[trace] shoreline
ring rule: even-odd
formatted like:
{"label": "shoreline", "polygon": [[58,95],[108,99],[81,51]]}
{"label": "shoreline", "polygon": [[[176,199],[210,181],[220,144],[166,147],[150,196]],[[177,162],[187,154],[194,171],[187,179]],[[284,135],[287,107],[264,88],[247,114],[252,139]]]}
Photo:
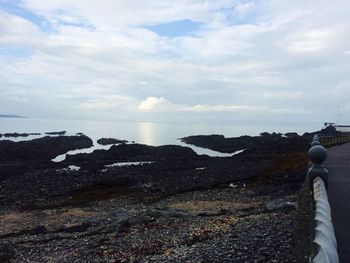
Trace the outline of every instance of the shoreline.
{"label": "shoreline", "polygon": [[[195,154],[191,148],[173,145],[153,146],[138,144],[128,144],[112,145],[109,150],[98,150],[88,154],[69,155],[62,163],[51,163],[51,154],[43,154],[39,163],[35,154],[30,158],[18,156],[14,159],[2,157],[0,171],[0,217],[2,222],[0,236],[1,258],[18,262],[35,259],[45,261],[54,259],[62,262],[88,259],[123,262],[168,262],[209,260],[213,262],[270,261],[285,262],[306,256],[305,248],[287,254],[288,247],[292,247],[298,242],[308,246],[309,238],[296,230],[299,226],[305,224],[298,216],[301,190],[307,165],[306,153],[309,146],[308,135],[288,138],[274,134],[265,134],[259,137],[220,138],[229,144],[240,141],[239,147],[246,147],[247,139],[255,142],[242,153],[229,157],[213,157]],[[38,150],[42,138],[34,142],[14,143],[24,145],[29,152],[34,144]],[[64,140],[67,136],[47,138],[43,143],[49,145],[58,140]],[[143,162],[142,165],[110,166],[118,162]],[[74,145],[74,140],[64,145],[65,150]],[[82,167],[75,170],[62,169],[69,166]],[[209,145],[210,138],[204,137]],[[5,142],[0,140],[0,148]],[[50,151],[58,151],[56,146]],[[308,211],[306,207],[302,212]]]}

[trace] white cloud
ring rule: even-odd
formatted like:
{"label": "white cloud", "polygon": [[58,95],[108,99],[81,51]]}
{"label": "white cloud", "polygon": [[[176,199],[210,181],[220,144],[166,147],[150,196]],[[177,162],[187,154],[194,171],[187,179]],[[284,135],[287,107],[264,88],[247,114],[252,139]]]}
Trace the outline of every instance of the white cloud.
{"label": "white cloud", "polygon": [[252,3],[246,2],[248,3],[241,3],[237,5],[234,9],[237,14],[241,17],[243,17],[253,10],[255,6],[255,5],[256,4]]}
{"label": "white cloud", "polygon": [[73,15],[81,20],[85,21],[98,26],[110,25],[118,27],[128,25],[136,25],[162,23],[171,21],[191,18],[197,21],[207,21],[212,15],[212,10],[218,10],[232,6],[237,1],[227,0],[206,1],[198,0],[177,1],[167,0],[160,1],[154,0],[143,1],[139,0],[118,1],[110,0],[101,0],[97,1],[93,0],[78,1],[58,0],[37,1],[35,0],[23,0],[24,7],[39,13],[51,19],[63,20],[62,16],[66,14]]}
{"label": "white cloud", "polygon": [[235,105],[203,105],[199,104],[197,105],[184,107],[182,110],[186,111],[201,112],[223,112],[227,111],[238,112],[258,112],[270,110],[265,106],[255,106]]}
{"label": "white cloud", "polygon": [[293,100],[302,99],[312,95],[299,90],[292,91],[274,90],[250,90],[252,91],[247,91],[243,92],[245,96],[256,96],[263,99],[277,100],[282,102],[287,102]]}
{"label": "white cloud", "polygon": [[146,99],[139,104],[138,109],[142,111],[153,111],[166,110],[170,110],[175,107],[174,106],[171,102],[162,97],[147,97]]}
{"label": "white cloud", "polygon": [[45,35],[38,27],[31,22],[21,17],[9,14],[0,10],[0,44],[4,44],[9,45],[13,47],[29,47],[36,46],[41,43],[44,39]]}
{"label": "white cloud", "polygon": [[317,30],[313,30],[305,32],[294,34],[296,35],[287,36],[283,44],[289,50],[295,52],[316,52],[325,50],[331,43],[332,40],[335,36],[330,29],[323,30],[319,29]]}
{"label": "white cloud", "polygon": [[[262,113],[274,115],[312,113],[314,118],[330,118],[333,111],[350,101],[349,77],[350,23],[348,12],[350,5],[348,1],[338,0],[331,2],[323,0],[300,1],[245,1],[233,0],[147,1],[133,0],[129,1],[93,0],[84,1],[52,0],[42,1],[22,0],[24,7],[46,19],[42,21],[50,25],[51,29],[48,33],[28,19],[0,10],[0,111],[21,109],[26,115],[30,115],[30,111],[50,114],[49,105],[61,112],[68,108],[87,115],[99,111],[102,119],[111,109],[140,114],[171,111],[186,116],[186,114],[241,112],[251,116]],[[175,21],[182,19],[203,22],[198,30],[190,35],[173,38],[160,37],[155,32],[145,29],[146,25]],[[30,51],[28,56],[16,57],[14,47]],[[319,107],[320,103],[328,105],[328,109]]]}
{"label": "white cloud", "polygon": [[261,106],[239,105],[221,105],[199,104],[193,105],[175,104],[168,100],[162,97],[148,97],[138,105],[138,109],[142,111],[150,111],[157,112],[161,111],[176,112],[193,112],[202,113],[213,112],[234,112],[239,113],[270,114],[282,114],[305,113],[309,113],[311,112],[303,109],[274,108],[270,108],[269,106]]}
{"label": "white cloud", "polygon": [[98,99],[93,99],[82,103],[82,104],[77,106],[78,108],[88,110],[108,110],[112,109],[127,110],[133,110],[133,104],[135,104],[134,100],[131,98],[122,96],[114,95],[106,98],[97,100]]}

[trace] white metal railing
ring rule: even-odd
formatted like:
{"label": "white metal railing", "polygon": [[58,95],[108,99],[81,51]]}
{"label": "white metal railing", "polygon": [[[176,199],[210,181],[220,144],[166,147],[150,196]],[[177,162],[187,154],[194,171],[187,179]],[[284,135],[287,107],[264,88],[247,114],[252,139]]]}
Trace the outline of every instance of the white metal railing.
{"label": "white metal railing", "polygon": [[318,252],[311,262],[318,263],[338,263],[339,261],[337,250],[337,244],[335,236],[334,228],[332,223],[331,214],[331,209],[329,204],[328,199],[327,193],[324,181],[319,176],[314,179],[313,187],[314,191],[313,194],[315,202],[315,236],[313,241],[318,247]]}
{"label": "white metal railing", "polygon": [[315,227],[314,231],[315,233],[313,242],[317,247],[316,255],[310,258],[310,261],[314,263],[339,263],[339,259],[337,249],[337,243],[335,235],[334,227],[332,223],[331,212],[331,208],[328,201],[327,188],[328,170],[322,165],[327,157],[327,151],[320,143],[317,135],[315,135],[309,151],[309,155],[312,165],[308,172],[308,177],[309,185],[312,190],[315,203],[314,223]]}

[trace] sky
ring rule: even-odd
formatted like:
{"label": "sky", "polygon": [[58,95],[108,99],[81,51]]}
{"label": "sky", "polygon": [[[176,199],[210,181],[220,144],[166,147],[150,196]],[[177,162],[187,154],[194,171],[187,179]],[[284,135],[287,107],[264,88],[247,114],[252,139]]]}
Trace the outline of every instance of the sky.
{"label": "sky", "polygon": [[40,118],[59,118],[105,120],[197,122],[313,122],[334,121],[350,125],[350,1],[346,0],[260,0],[84,0],[0,0],[0,114],[12,113]]}

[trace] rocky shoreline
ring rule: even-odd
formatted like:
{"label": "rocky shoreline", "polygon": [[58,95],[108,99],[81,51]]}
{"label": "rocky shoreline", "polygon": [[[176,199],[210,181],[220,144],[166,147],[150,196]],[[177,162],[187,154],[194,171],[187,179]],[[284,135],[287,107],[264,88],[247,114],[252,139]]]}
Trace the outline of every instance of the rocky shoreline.
{"label": "rocky shoreline", "polygon": [[[307,229],[307,202],[301,203],[307,196],[307,190],[302,191],[307,161],[306,153],[310,143],[306,136],[283,136],[276,134],[265,134],[257,137],[230,139],[214,136],[199,139],[231,152],[244,149],[243,153],[230,157],[212,157],[197,154],[190,148],[172,145],[156,147],[138,144],[122,144],[113,146],[108,150],[97,150],[89,154],[68,155],[63,162],[56,163],[49,161],[56,156],[74,148],[90,147],[91,139],[85,136],[70,136],[48,137],[25,142],[0,141],[0,261],[5,262],[307,262],[309,239],[307,232],[299,229]],[[122,162],[144,162],[140,165],[110,166]],[[73,165],[81,169],[75,171],[66,168]]]}

